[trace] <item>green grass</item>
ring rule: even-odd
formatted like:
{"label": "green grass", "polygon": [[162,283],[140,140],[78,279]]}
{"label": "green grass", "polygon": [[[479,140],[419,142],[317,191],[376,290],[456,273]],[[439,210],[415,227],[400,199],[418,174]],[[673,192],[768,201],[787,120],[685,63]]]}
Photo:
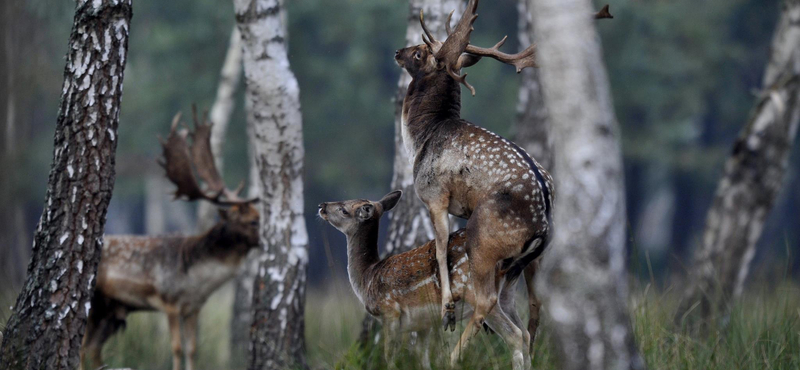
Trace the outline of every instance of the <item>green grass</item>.
{"label": "green grass", "polygon": [[[674,326],[672,320],[677,300],[674,291],[658,292],[648,288],[635,288],[631,304],[634,332],[649,369],[800,369],[800,286],[786,282],[773,286],[763,283],[748,290],[732,312],[729,325],[723,329],[711,328],[711,335],[705,337],[695,336]],[[364,311],[346,282],[332,282],[328,288],[310,290],[307,298],[306,331],[308,357],[312,369],[386,369],[381,342],[361,348],[353,344],[358,336]],[[104,349],[104,357],[111,367],[128,367],[152,370],[171,369],[171,356],[165,315],[156,313],[137,313],[129,317],[127,329],[110,340]],[[232,290],[229,284],[212,296],[201,312],[197,363],[199,369],[228,369],[229,357],[228,341]],[[482,333],[471,344],[462,363],[462,369],[507,369],[510,364],[509,353],[497,335]],[[544,311],[533,360],[533,369],[558,369],[555,354],[549,335],[547,315]],[[433,368],[442,369],[460,331],[444,333],[438,331],[431,345],[431,352],[438,359]],[[416,354],[403,347],[395,365],[402,370],[419,368]],[[0,320],[6,321],[8,311],[0,309]]]}

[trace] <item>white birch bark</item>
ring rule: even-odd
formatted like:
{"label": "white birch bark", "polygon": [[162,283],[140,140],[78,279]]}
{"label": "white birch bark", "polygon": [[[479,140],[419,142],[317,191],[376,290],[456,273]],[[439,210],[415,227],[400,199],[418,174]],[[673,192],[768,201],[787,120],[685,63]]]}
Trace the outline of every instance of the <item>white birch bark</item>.
{"label": "white birch bark", "polygon": [[716,313],[720,313],[725,324],[732,301],[740,296],[767,217],[782,186],[791,151],[800,123],[800,0],[787,0],[783,2],[780,20],[772,41],[771,54],[762,82],[763,89],[743,130],[734,144],[732,153],[725,165],[724,174],[718,185],[714,200],[707,216],[702,245],[696,252],[684,298],[676,317],[679,321],[699,305],[698,313],[707,318]]}
{"label": "white birch bark", "polygon": [[261,232],[261,248],[263,252],[253,290],[250,369],[277,369],[306,367],[304,352],[304,309],[308,240],[303,211],[303,181],[302,177],[304,153],[298,83],[290,69],[286,47],[285,9],[283,0],[234,0],[237,23],[242,36],[243,56],[248,110],[248,123],[253,129],[253,141],[260,182]]}
{"label": "white birch bark", "polygon": [[[235,107],[235,96],[239,83],[242,66],[241,36],[237,27],[234,26],[231,33],[228,49],[222,67],[215,100],[209,113],[209,119],[213,123],[210,141],[212,151],[215,155],[215,163],[219,173],[223,173],[224,162],[223,149],[223,144],[232,113]],[[198,207],[198,218],[197,225],[198,231],[202,232],[214,225],[218,207],[206,202],[201,202]]]}
{"label": "white birch bark", "polygon": [[546,106],[551,119],[554,137],[555,175],[559,194],[556,200],[553,241],[543,257],[537,287],[552,323],[551,328],[562,369],[644,369],[644,363],[636,348],[627,307],[628,292],[625,259],[625,205],[619,131],[614,113],[598,35],[593,24],[591,2],[586,0],[531,0],[529,4],[538,43],[538,56]]}
{"label": "white birch bark", "polygon": [[[401,131],[401,121],[402,103],[411,78],[406,71],[399,68],[402,72],[398,82],[398,88],[395,98],[395,145],[394,170],[391,186],[392,190],[402,190],[404,194],[399,203],[389,215],[389,226],[386,247],[386,255],[405,252],[434,238],[432,224],[426,207],[416,195],[413,185],[413,166],[403,146]],[[463,10],[464,0],[409,0],[408,26],[406,33],[406,46],[421,44],[422,29],[419,20],[420,10],[424,11],[426,25],[434,34],[437,39],[442,40],[446,39],[446,35],[444,23],[449,13],[455,9],[455,14],[460,14]],[[459,19],[453,19],[453,25]]]}
{"label": "white birch bark", "polygon": [[[423,202],[417,197],[413,184],[413,164],[405,149],[401,133],[402,124],[401,120],[402,106],[411,77],[404,69],[398,68],[401,72],[395,97],[395,134],[394,138],[395,152],[393,167],[393,177],[390,185],[392,190],[403,190],[403,197],[389,215],[389,224],[385,247],[385,256],[404,252],[421,245],[434,238],[433,228],[428,211]],[[420,9],[424,12],[425,23],[438,40],[446,40],[445,23],[448,14],[455,9],[454,14],[461,14],[466,0],[409,0],[408,23],[406,33],[406,46],[421,44],[422,29],[419,20]],[[362,326],[359,342],[363,344],[372,341],[376,320],[366,313]],[[459,20],[453,18],[453,25]]]}
{"label": "white birch bark", "polygon": [[[552,136],[549,131],[548,115],[544,100],[540,78],[540,72],[538,68],[526,68],[521,72],[522,76],[517,106],[517,115],[512,130],[515,142],[523,148],[547,170],[552,172],[553,155],[552,148]],[[518,28],[518,37],[521,50],[532,44],[534,39],[532,17],[529,7],[528,0],[519,0],[517,6],[519,15]]]}

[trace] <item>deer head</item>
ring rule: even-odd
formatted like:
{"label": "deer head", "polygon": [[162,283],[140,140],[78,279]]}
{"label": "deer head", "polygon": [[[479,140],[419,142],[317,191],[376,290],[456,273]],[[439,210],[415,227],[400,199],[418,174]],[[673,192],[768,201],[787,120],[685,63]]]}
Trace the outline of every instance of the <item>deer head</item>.
{"label": "deer head", "polygon": [[351,235],[360,228],[364,226],[374,226],[380,219],[384,212],[388,211],[395,207],[402,195],[402,191],[394,191],[384,196],[381,200],[376,202],[362,199],[336,202],[326,202],[319,205],[318,213],[321,218],[329,223],[344,234]]}
{"label": "deer head", "polygon": [[[259,212],[253,205],[259,198],[243,199],[238,195],[243,188],[243,182],[233,191],[226,187],[216,167],[210,143],[212,123],[207,121],[207,113],[203,114],[202,121],[198,120],[196,109],[193,105],[194,132],[181,122],[181,113],[176,114],[172,122],[170,132],[166,140],[159,137],[163,150],[163,156],[158,162],[166,171],[166,175],[171,182],[176,185],[175,198],[189,201],[204,200],[219,206],[220,222],[224,224],[228,231],[236,235],[241,235],[249,246],[258,245]],[[178,130],[179,123],[183,128]],[[200,185],[201,180],[205,187]]]}
{"label": "deer head", "polygon": [[422,36],[423,44],[413,46],[398,50],[395,56],[396,62],[413,76],[424,74],[446,73],[454,79],[468,88],[474,97],[476,91],[466,80],[466,74],[460,76],[461,69],[474,65],[484,56],[493,58],[501,62],[515,66],[518,73],[528,67],[535,67],[535,46],[532,45],[517,54],[507,54],[498,50],[506,42],[506,36],[491,48],[482,48],[469,44],[470,34],[474,30],[473,24],[477,18],[476,12],[479,0],[470,0],[459,22],[451,29],[450,25],[453,12],[450,13],[445,23],[447,35],[446,41],[437,41],[424,22],[424,14],[420,10],[420,22],[424,32]]}

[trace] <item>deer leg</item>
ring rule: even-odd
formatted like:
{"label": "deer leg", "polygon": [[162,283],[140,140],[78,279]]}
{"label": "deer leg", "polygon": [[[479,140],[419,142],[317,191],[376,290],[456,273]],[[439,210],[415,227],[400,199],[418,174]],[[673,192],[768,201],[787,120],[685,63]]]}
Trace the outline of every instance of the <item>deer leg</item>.
{"label": "deer leg", "polygon": [[184,335],[186,344],[185,345],[185,352],[186,370],[194,370],[194,363],[196,351],[196,345],[197,335],[196,333],[198,321],[198,313],[197,312],[184,316]]}
{"label": "deer leg", "polygon": [[[80,361],[79,370],[83,370],[87,353],[92,362],[89,366],[93,369],[101,365],[102,360],[101,356],[102,344],[98,345],[97,340],[99,332],[99,327],[102,323],[102,319],[98,317],[99,315],[96,309],[89,312],[90,313],[82,342],[80,353]],[[95,360],[101,360],[98,362]]]}
{"label": "deer leg", "polygon": [[473,316],[470,320],[461,336],[452,353],[450,358],[451,366],[455,368],[460,358],[462,353],[466,348],[473,337],[480,332],[480,330],[483,328],[482,319],[481,322],[477,322],[475,317]]}
{"label": "deer leg", "polygon": [[422,368],[425,370],[432,370],[431,364],[430,353],[429,349],[430,343],[430,330],[422,330],[417,332],[417,341],[415,347],[416,354],[418,359],[421,363]]}
{"label": "deer leg", "polygon": [[104,298],[99,295],[99,293],[95,293],[95,297],[92,302],[92,308],[90,311],[80,353],[80,367],[82,369],[88,355],[90,369],[96,369],[103,365],[102,356],[102,349],[105,341],[125,325],[125,315],[128,313],[123,309],[117,310],[118,306],[106,302]]}
{"label": "deer leg", "polygon": [[397,340],[399,325],[399,320],[386,320],[383,325],[384,347],[384,356],[389,369],[396,369],[395,358],[394,358],[397,351]]}
{"label": "deer leg", "polygon": [[524,276],[527,290],[529,306],[529,311],[530,315],[527,328],[530,336],[529,349],[530,355],[533,356],[534,352],[534,344],[537,331],[539,324],[539,317],[540,302],[536,295],[534,281],[535,274],[539,265],[539,259],[537,259],[524,268]]}
{"label": "deer leg", "polygon": [[531,336],[523,324],[523,322],[517,311],[516,300],[516,282],[511,283],[507,283],[501,292],[498,307],[499,305],[503,312],[511,321],[515,326],[521,330],[524,344],[523,348],[530,348]]}
{"label": "deer leg", "polygon": [[171,338],[171,346],[173,357],[173,363],[172,370],[180,370],[181,366],[182,349],[181,344],[181,338],[180,317],[178,313],[168,313],[168,324],[170,332]]}
{"label": "deer leg", "polygon": [[497,305],[491,313],[487,316],[486,321],[491,328],[502,337],[507,346],[509,346],[512,352],[512,368],[515,370],[528,370],[531,366],[530,358],[525,345],[524,330],[519,327],[515,324],[513,319],[508,316],[504,311],[502,305]]}
{"label": "deer leg", "polygon": [[455,311],[455,304],[452,296],[449,272],[447,258],[447,248],[449,240],[449,218],[446,204],[443,208],[438,205],[429,205],[431,219],[433,223],[435,233],[436,257],[439,269],[439,274],[442,299],[442,319],[443,329],[454,331],[456,322]]}

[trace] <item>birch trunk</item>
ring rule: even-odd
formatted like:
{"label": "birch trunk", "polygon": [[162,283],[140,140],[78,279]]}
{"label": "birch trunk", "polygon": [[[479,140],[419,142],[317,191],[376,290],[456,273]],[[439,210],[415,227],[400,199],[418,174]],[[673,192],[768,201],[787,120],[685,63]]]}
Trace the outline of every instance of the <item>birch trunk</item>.
{"label": "birch trunk", "polygon": [[[385,245],[385,256],[405,252],[434,239],[433,227],[426,206],[416,195],[413,185],[413,158],[409,158],[403,144],[401,132],[402,122],[401,123],[402,105],[411,77],[403,68],[401,73],[395,97],[395,131],[394,140],[395,152],[391,190],[403,190],[403,197],[389,215],[388,234]],[[438,40],[446,40],[445,21],[449,13],[455,9],[455,14],[462,14],[465,0],[409,0],[408,26],[406,32],[406,46],[421,44],[422,29],[419,20],[420,9],[424,12],[426,24]],[[366,313],[358,343],[365,344],[372,339],[377,320]],[[459,20],[454,18],[453,24]]]}
{"label": "birch trunk", "polygon": [[[235,94],[240,80],[242,60],[241,35],[235,26],[231,33],[229,45],[220,75],[220,79],[215,100],[209,113],[209,119],[213,123],[210,141],[212,151],[215,155],[215,163],[219,173],[223,173],[224,158],[222,144],[223,144],[232,113],[235,107]],[[214,225],[218,207],[206,202],[200,202],[198,209],[198,215],[197,228],[199,232],[203,232]]]}
{"label": "birch trunk", "polygon": [[308,240],[303,211],[303,184],[302,177],[304,153],[298,83],[290,69],[285,41],[285,9],[283,0],[234,0],[237,24],[242,35],[243,56],[248,106],[248,123],[252,126],[256,163],[260,180],[261,234],[261,255],[258,273],[253,286],[252,321],[250,344],[250,369],[307,368],[304,353],[304,310]]}
{"label": "birch trunk", "polygon": [[543,257],[537,288],[543,299],[543,303],[552,320],[551,327],[562,369],[644,369],[644,363],[636,348],[627,307],[628,292],[625,259],[625,208],[619,130],[614,113],[598,35],[591,18],[591,2],[584,0],[532,0],[529,4],[539,48],[538,56],[546,106],[552,123],[554,138],[555,173],[559,195],[556,201],[554,236],[548,251]]}
{"label": "birch trunk", "polygon": [[[229,366],[233,369],[245,368],[247,363],[247,350],[250,338],[249,333],[251,321],[251,305],[253,294],[253,283],[257,275],[259,263],[258,258],[248,258],[242,265],[234,281],[234,300],[232,308],[230,346],[231,359]],[[250,168],[248,192],[248,198],[256,198],[259,194],[258,168],[255,164],[255,152],[254,143],[251,139],[248,144],[248,150],[250,161]],[[248,137],[253,137],[253,126],[247,125]],[[258,255],[261,250],[251,250],[250,255]],[[247,110],[251,109],[248,104]]]}
{"label": "birch trunk", "polygon": [[0,353],[0,367],[8,369],[75,369],[79,363],[79,351],[89,309],[96,270],[100,259],[107,208],[113,189],[117,126],[128,40],[129,24],[132,13],[130,1],[122,0],[78,1],[70,38],[60,105],[56,126],[53,161],[49,177],[44,210],[34,235],[33,258],[28,267],[28,276],[7,324]]}
{"label": "birch trunk", "polygon": [[[386,255],[405,252],[434,238],[432,224],[426,207],[416,195],[413,185],[413,167],[403,145],[401,131],[401,122],[402,104],[411,78],[406,71],[402,70],[395,99],[395,146],[394,171],[391,186],[392,190],[402,190],[404,194],[399,203],[389,215],[389,226],[386,247]],[[420,10],[424,11],[425,22],[437,39],[442,40],[446,39],[445,22],[447,15],[455,9],[455,14],[461,14],[464,4],[464,0],[409,0],[408,25],[406,35],[406,46],[421,44],[422,29],[419,20]],[[453,25],[458,20],[454,18]]]}
{"label": "birch trunk", "polygon": [[781,188],[789,159],[789,155],[800,124],[800,0],[786,0],[782,7],[781,17],[772,41],[771,54],[762,82],[763,90],[756,102],[746,125],[734,144],[732,152],[725,165],[724,174],[718,185],[713,203],[708,213],[701,247],[697,250],[690,272],[691,277],[676,318],[679,322],[698,306],[697,313],[707,319],[714,313],[722,313],[723,325],[727,320],[730,302],[740,296],[766,219]]}
{"label": "birch trunk", "polygon": [[[549,126],[547,110],[545,105],[540,78],[540,72],[538,68],[526,68],[521,72],[522,76],[517,107],[517,115],[512,130],[515,142],[523,148],[546,169],[552,172],[553,157],[552,146],[552,136],[549,132]],[[529,7],[528,0],[519,0],[517,6],[519,15],[518,28],[518,36],[521,50],[534,43],[532,17]]]}

